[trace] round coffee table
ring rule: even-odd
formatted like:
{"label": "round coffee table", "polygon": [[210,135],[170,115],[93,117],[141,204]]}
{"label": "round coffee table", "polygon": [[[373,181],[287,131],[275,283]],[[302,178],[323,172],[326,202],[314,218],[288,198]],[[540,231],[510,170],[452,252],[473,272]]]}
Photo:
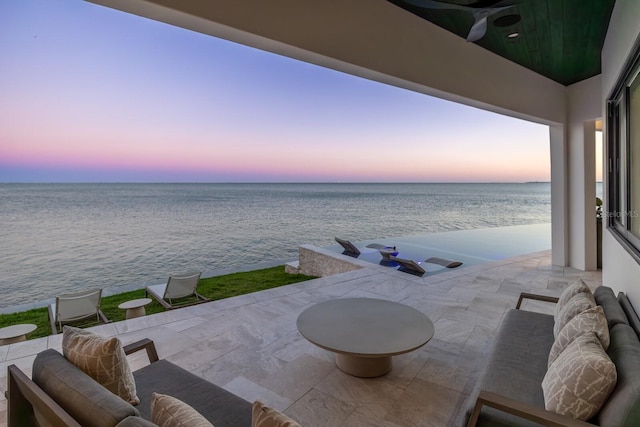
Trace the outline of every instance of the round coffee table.
{"label": "round coffee table", "polygon": [[0,345],[5,345],[23,341],[27,340],[26,339],[26,334],[34,331],[37,327],[37,326],[33,324],[18,324],[16,325],[8,326],[0,329]]}
{"label": "round coffee table", "polygon": [[126,309],[125,319],[130,319],[140,317],[146,315],[145,306],[153,301],[149,298],[142,298],[124,302],[117,306],[121,309]]}
{"label": "round coffee table", "polygon": [[410,352],[424,345],[434,336],[434,326],[430,319],[421,312],[411,307],[390,301],[368,298],[348,298],[326,301],[315,305],[302,312],[297,319],[297,328],[304,337],[317,346],[336,353],[336,365],[347,374],[359,377],[377,377],[388,373],[392,366],[392,356]]}

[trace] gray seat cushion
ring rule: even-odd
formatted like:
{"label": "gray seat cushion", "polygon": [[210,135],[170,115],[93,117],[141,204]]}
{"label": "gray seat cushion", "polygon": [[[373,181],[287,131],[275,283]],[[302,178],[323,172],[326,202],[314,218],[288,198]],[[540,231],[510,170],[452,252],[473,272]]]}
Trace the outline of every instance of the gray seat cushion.
{"label": "gray seat cushion", "polygon": [[[554,340],[553,332],[554,318],[550,315],[522,310],[510,310],[504,317],[487,364],[470,399],[470,404],[467,414],[468,418],[480,390],[485,390],[509,397],[521,402],[544,408],[544,399],[541,384],[547,369],[548,356]],[[492,408],[484,407],[481,413],[477,425],[498,427],[517,426],[537,426],[539,425]]]}
{"label": "gray seat cushion", "polygon": [[626,295],[622,292],[619,292],[618,297],[618,301],[620,305],[625,313],[627,317],[628,323],[634,330],[640,339],[640,319],[635,311]]}
{"label": "gray seat cushion", "polygon": [[609,329],[610,329],[617,324],[628,324],[628,320],[612,289],[605,286],[599,286],[594,292],[594,296],[597,304],[603,307],[604,312],[607,319]]}
{"label": "gray seat cushion", "polygon": [[241,398],[193,374],[166,360],[160,360],[133,372],[136,383],[137,394],[141,401],[137,408],[143,418],[150,420],[150,404],[152,392],[170,395],[190,405],[214,425],[218,427],[251,427],[251,418],[252,404]]}
{"label": "gray seat cushion", "polygon": [[629,427],[640,426],[640,342],[634,330],[629,325],[619,324],[611,329],[610,334],[611,342],[607,352],[617,368],[617,382],[614,390],[605,404],[594,419],[601,427]]}
{"label": "gray seat cushion", "polygon": [[84,427],[113,427],[126,417],[139,415],[138,411],[131,405],[102,386],[70,362],[60,353],[52,349],[48,349],[38,354],[35,359],[33,366],[33,381],[61,406],[70,415]]}

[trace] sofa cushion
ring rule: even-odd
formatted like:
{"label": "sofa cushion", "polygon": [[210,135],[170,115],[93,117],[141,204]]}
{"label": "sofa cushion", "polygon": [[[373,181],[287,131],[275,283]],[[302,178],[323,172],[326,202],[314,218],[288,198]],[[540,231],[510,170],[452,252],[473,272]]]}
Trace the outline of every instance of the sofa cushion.
{"label": "sofa cushion", "polygon": [[562,328],[576,315],[596,305],[593,295],[584,291],[573,296],[554,317],[555,323],[554,322],[553,333],[554,337],[557,337]]}
{"label": "sofa cushion", "polygon": [[609,330],[618,323],[628,324],[628,320],[612,289],[605,286],[599,286],[594,292],[594,296],[597,304],[602,306],[608,322]]}
{"label": "sofa cushion", "polygon": [[579,336],[565,349],[551,365],[542,382],[542,386],[546,409],[564,415],[583,420],[588,420],[598,412],[616,385],[616,367],[604,350],[594,333]]}
{"label": "sofa cushion", "polygon": [[168,395],[156,393],[152,393],[151,404],[151,421],[161,427],[212,427],[214,426],[193,408],[180,400]]}
{"label": "sofa cushion", "polygon": [[127,417],[139,415],[138,411],[131,405],[109,391],[67,360],[63,355],[52,349],[42,351],[37,355],[33,364],[33,381],[61,406],[68,413],[84,427],[112,427]]}
{"label": "sofa cushion", "polygon": [[625,427],[640,426],[640,341],[632,328],[628,325],[618,324],[611,329],[610,333],[611,341],[608,353],[611,359],[615,363],[617,370],[617,384],[609,398],[595,418],[596,423],[603,427]]}
{"label": "sofa cushion", "polygon": [[190,405],[208,420],[217,427],[251,427],[251,403],[189,372],[166,360],[160,360],[135,371],[133,374],[135,378],[140,404],[136,407],[144,418],[151,419],[150,405],[152,392],[170,395]]}
{"label": "sofa cushion", "polygon": [[252,406],[252,427],[302,427],[298,423],[287,416],[276,410],[265,405],[259,401],[255,401]]}
{"label": "sofa cushion", "polygon": [[557,317],[561,310],[564,308],[568,301],[572,299],[576,294],[583,293],[592,294],[591,290],[581,278],[575,282],[571,283],[562,293],[559,297],[555,307],[555,311],[554,316]]}
{"label": "sofa cushion", "polygon": [[[547,370],[547,360],[550,349],[554,341],[553,331],[554,319],[552,315],[514,309],[507,312],[497,333],[494,344],[484,369],[469,400],[470,405],[467,409],[467,417],[470,413],[480,390],[487,390],[538,407],[544,407],[544,398],[540,385]],[[480,414],[477,426],[505,427],[520,426],[538,426],[538,424],[490,407],[484,407]]]}
{"label": "sofa cushion", "polygon": [[118,423],[115,427],[159,427],[150,421],[144,419],[138,416],[129,416],[123,420]]}
{"label": "sofa cushion", "polygon": [[582,312],[573,317],[562,329],[556,338],[550,350],[548,361],[548,366],[550,366],[562,352],[566,348],[578,337],[586,333],[594,333],[599,339],[604,350],[608,349],[610,341],[608,325],[604,312],[601,306],[596,306]]}
{"label": "sofa cushion", "polygon": [[63,332],[62,347],[64,356],[71,362],[109,390],[131,404],[135,405],[139,403],[134,378],[132,374],[120,340],[116,337],[109,338],[98,335],[89,331],[64,325]]}

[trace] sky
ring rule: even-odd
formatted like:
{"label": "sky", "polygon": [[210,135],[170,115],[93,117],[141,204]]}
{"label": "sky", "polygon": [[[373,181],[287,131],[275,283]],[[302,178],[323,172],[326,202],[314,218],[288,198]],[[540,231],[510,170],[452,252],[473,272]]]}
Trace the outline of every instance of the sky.
{"label": "sky", "polygon": [[4,0],[0,2],[0,182],[517,182],[550,180],[549,127],[512,118],[375,82],[78,0]]}

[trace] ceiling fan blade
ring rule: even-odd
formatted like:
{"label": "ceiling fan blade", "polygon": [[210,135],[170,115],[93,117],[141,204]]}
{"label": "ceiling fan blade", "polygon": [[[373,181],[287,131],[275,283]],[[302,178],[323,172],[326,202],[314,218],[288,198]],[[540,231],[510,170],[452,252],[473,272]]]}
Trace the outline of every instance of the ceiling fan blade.
{"label": "ceiling fan blade", "polygon": [[[511,3],[515,0],[479,0],[469,6],[478,9],[494,9],[500,7],[504,7],[500,4],[507,2]],[[510,5],[505,5],[508,6]]]}
{"label": "ceiling fan blade", "polygon": [[458,10],[472,13],[475,20],[467,37],[467,42],[473,42],[479,40],[486,34],[488,17],[507,9],[514,7],[516,5],[496,6],[506,0],[496,2],[493,6],[487,7],[477,7],[467,6],[451,3],[445,3],[434,0],[403,0],[407,3],[426,9]]}
{"label": "ceiling fan blade", "polygon": [[491,16],[502,11],[513,7],[513,5],[509,5],[507,6],[498,7],[492,8],[484,8],[475,10],[473,14],[475,21],[467,37],[467,42],[473,42],[478,40],[482,38],[486,34],[487,26],[487,19]]}
{"label": "ceiling fan blade", "polygon": [[476,20],[471,28],[466,40],[468,42],[472,42],[476,41],[480,39],[485,35],[487,28],[487,16],[476,16]]}
{"label": "ceiling fan blade", "polygon": [[433,0],[403,0],[407,3],[412,4],[419,7],[429,9],[440,9],[459,10],[469,12],[474,12],[475,8],[467,6],[456,4],[449,3],[445,3]]}
{"label": "ceiling fan blade", "polygon": [[515,7],[515,5],[506,5],[504,6],[494,7],[483,9],[489,11],[489,13],[487,16],[493,15],[502,11],[505,10]]}

